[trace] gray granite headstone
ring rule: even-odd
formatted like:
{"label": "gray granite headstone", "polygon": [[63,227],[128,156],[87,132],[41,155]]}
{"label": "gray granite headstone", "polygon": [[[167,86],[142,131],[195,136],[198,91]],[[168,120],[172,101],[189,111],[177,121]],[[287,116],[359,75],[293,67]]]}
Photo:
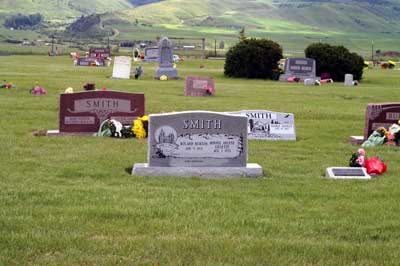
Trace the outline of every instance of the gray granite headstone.
{"label": "gray granite headstone", "polygon": [[133,170],[133,175],[162,175],[216,177],[233,177],[248,176],[253,177],[262,175],[262,168],[256,164],[247,164],[247,118],[242,116],[214,112],[200,111],[194,111],[190,112],[185,112],[151,115],[149,117],[148,158],[148,164],[135,164]]}
{"label": "gray granite headstone", "polygon": [[179,77],[176,68],[173,67],[173,61],[172,44],[170,40],[166,37],[163,37],[160,41],[158,46],[159,52],[159,66],[156,71],[155,78],[159,80],[161,76],[165,75],[169,79],[179,79]]}
{"label": "gray granite headstone", "polygon": [[276,140],[296,140],[296,135],[294,119],[294,115],[290,113],[286,113],[274,112],[266,110],[244,110],[237,112],[229,112],[232,114],[240,115],[244,116],[248,118],[248,139]]}
{"label": "gray granite headstone", "polygon": [[288,77],[294,76],[300,79],[300,81],[304,81],[305,79],[309,79],[318,80],[321,78],[317,77],[316,76],[316,62],[314,59],[308,58],[289,58],[285,60],[284,74],[280,75],[279,80],[282,81],[287,81]]}
{"label": "gray granite headstone", "polygon": [[146,47],[144,51],[144,57],[143,62],[159,62],[159,51],[158,47]]}

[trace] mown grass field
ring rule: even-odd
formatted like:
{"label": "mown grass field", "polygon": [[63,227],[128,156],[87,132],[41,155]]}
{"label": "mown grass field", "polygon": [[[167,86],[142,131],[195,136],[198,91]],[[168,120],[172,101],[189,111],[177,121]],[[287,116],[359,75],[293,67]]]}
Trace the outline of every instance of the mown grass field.
{"label": "mown grass field", "polygon": [[[339,83],[315,87],[259,80],[228,79],[223,77],[223,61],[184,61],[177,66],[181,78],[190,75],[213,76],[216,82],[216,96],[208,98],[183,97],[184,81],[153,81],[156,64],[144,64],[145,76],[140,80],[110,80],[112,68],[96,68],[74,67],[68,57],[24,56],[0,57],[0,79],[7,79],[19,87],[14,90],[0,89],[0,261],[0,265],[333,265],[398,265],[400,258],[400,191],[400,150],[395,147],[367,148],[367,156],[379,155],[388,165],[388,173],[370,181],[332,181],[324,177],[325,168],[331,166],[346,166],[351,155],[357,148],[347,143],[349,135],[362,135],[366,103],[400,101],[400,71],[367,70],[360,87],[348,88]],[[58,95],[71,85],[77,92],[85,82],[94,82],[100,87],[130,92],[144,92],[146,97],[146,113],[193,110],[232,111],[246,109],[262,109],[294,113],[298,141],[292,142],[249,141],[249,162],[259,163],[264,169],[265,177],[256,179],[205,180],[196,178],[152,177],[139,177],[130,175],[129,170],[135,162],[146,162],[147,140],[86,137],[32,137],[32,131],[39,129],[56,129],[58,125]],[[47,96],[31,96],[28,91],[36,81],[48,90]],[[205,64],[205,69],[199,69],[199,64]]]}

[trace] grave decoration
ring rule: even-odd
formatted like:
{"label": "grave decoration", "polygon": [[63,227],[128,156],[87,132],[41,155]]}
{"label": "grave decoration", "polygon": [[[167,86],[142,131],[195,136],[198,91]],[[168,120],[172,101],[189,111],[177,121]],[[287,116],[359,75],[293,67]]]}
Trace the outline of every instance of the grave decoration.
{"label": "grave decoration", "polygon": [[228,112],[231,114],[247,117],[248,121],[247,126],[248,135],[248,139],[273,140],[296,140],[296,136],[294,119],[294,115],[290,113],[282,113],[265,110],[244,110],[236,112]]}
{"label": "grave decoration", "polygon": [[15,84],[14,86],[12,83],[5,81],[7,80],[2,80],[4,81],[0,84],[0,90],[1,88],[10,89],[15,88]]}
{"label": "grave decoration", "polygon": [[83,86],[84,90],[88,91],[95,90],[95,83],[87,83]]}
{"label": "grave decoration", "polygon": [[148,163],[138,163],[134,164],[132,174],[142,176],[176,176],[189,177],[194,176],[211,178],[226,177],[239,177],[243,176],[252,177],[263,176],[262,168],[257,164],[247,164],[247,117],[223,113],[203,111],[189,111],[184,112],[149,115],[148,159]]}
{"label": "grave decoration", "polygon": [[64,94],[60,94],[59,119],[59,130],[48,131],[48,135],[88,134],[92,134],[98,131],[102,122],[108,119],[112,119],[118,121],[123,125],[132,126],[132,122],[137,118],[145,115],[145,98],[143,93],[130,93],[114,91],[105,91],[97,90],[95,91],[89,91]]}
{"label": "grave decoration", "polygon": [[146,138],[148,134],[148,116],[144,116],[140,117],[133,121],[133,126],[125,126],[120,122],[114,119],[108,119],[103,122],[100,126],[99,130],[96,134],[96,136],[101,136],[119,138]]}
{"label": "grave decoration", "polygon": [[44,88],[39,86],[38,83],[39,82],[36,82],[34,87],[30,90],[30,93],[34,95],[43,95],[47,94],[47,92]]}
{"label": "grave decoration", "polygon": [[144,73],[144,72],[143,68],[141,64],[139,64],[135,69],[134,75],[135,79],[139,79]]}
{"label": "grave decoration", "polygon": [[71,87],[69,87],[63,92],[66,93],[73,93],[74,91],[75,90]]}
{"label": "grave decoration", "polygon": [[364,148],[359,148],[361,149],[358,149],[357,153],[353,153],[350,159],[349,164],[350,167],[361,167],[365,168],[368,174],[373,175],[378,175],[382,174],[387,171],[387,166],[380,158],[376,157],[374,157],[369,159],[364,155],[366,154]]}
{"label": "grave decoration", "polygon": [[188,76],[186,78],[184,94],[186,96],[213,96],[215,93],[215,88],[214,81],[212,78],[208,77],[200,77]]}
{"label": "grave decoration", "polygon": [[280,75],[279,80],[282,81],[287,81],[291,82],[296,81],[303,81],[307,79],[319,80],[320,78],[316,76],[316,63],[314,59],[308,58],[288,58],[285,62],[284,72],[285,73]]}
{"label": "grave decoration", "polygon": [[127,79],[131,78],[130,77],[131,67],[131,58],[128,56],[116,56],[114,60],[114,65],[113,69],[112,78]]}
{"label": "grave decoration", "polygon": [[176,68],[174,68],[173,56],[172,49],[172,44],[170,40],[166,37],[163,37],[160,41],[158,46],[159,50],[159,66],[156,71],[155,78],[155,79],[159,79],[163,76],[166,76],[168,80],[173,79],[179,79],[179,77]]}
{"label": "grave decoration", "polygon": [[[372,135],[377,138],[381,138],[386,137],[387,141],[383,140],[383,143],[388,143],[388,145],[392,144],[390,137],[386,136],[384,130],[382,129],[373,135],[373,132],[382,126],[386,131],[388,131],[397,138],[396,132],[398,134],[395,126],[391,127],[394,124],[398,124],[398,120],[400,119],[400,103],[372,103],[367,105],[365,115],[365,119],[364,136],[350,136],[350,143],[354,145],[359,145],[364,142]],[[377,140],[371,141],[371,143],[375,143],[380,144]],[[400,145],[396,141],[395,139],[396,145]]]}

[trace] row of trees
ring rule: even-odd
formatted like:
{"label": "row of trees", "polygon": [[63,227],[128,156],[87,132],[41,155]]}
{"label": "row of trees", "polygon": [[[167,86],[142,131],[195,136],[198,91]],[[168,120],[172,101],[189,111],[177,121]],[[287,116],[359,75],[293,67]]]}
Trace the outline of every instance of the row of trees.
{"label": "row of trees", "polygon": [[6,18],[5,23],[4,21],[4,26],[8,28],[13,28],[17,29],[22,28],[30,28],[35,26],[38,25],[43,22],[43,17],[41,14],[37,13],[38,14],[24,15],[20,14],[9,16],[11,17]]}
{"label": "row of trees", "polygon": [[[280,73],[279,66],[279,60],[283,58],[281,45],[273,41],[265,39],[244,38],[240,38],[240,42],[234,46],[230,48],[226,55],[226,60],[224,70],[225,75],[231,77],[270,79],[277,79]],[[329,73],[332,79],[336,81],[343,81],[345,74],[352,74],[356,80],[360,80],[363,74],[364,60],[361,56],[355,53],[351,53],[348,49],[342,46],[335,46],[323,43],[316,43],[308,46],[305,50],[306,57],[315,59],[317,66],[316,71],[318,76],[324,73]]]}

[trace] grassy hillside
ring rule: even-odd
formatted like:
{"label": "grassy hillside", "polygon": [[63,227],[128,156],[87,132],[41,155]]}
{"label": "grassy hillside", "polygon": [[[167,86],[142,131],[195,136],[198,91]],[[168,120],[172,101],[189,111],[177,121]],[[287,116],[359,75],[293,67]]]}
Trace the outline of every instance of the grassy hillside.
{"label": "grassy hillside", "polygon": [[0,14],[13,14],[20,13],[25,14],[36,13],[40,13],[44,15],[47,20],[64,20],[73,17],[79,16],[82,14],[101,13],[121,9],[131,8],[132,6],[128,1],[122,0],[114,0],[110,1],[106,0],[38,0],[34,1],[30,0],[0,0]]}

